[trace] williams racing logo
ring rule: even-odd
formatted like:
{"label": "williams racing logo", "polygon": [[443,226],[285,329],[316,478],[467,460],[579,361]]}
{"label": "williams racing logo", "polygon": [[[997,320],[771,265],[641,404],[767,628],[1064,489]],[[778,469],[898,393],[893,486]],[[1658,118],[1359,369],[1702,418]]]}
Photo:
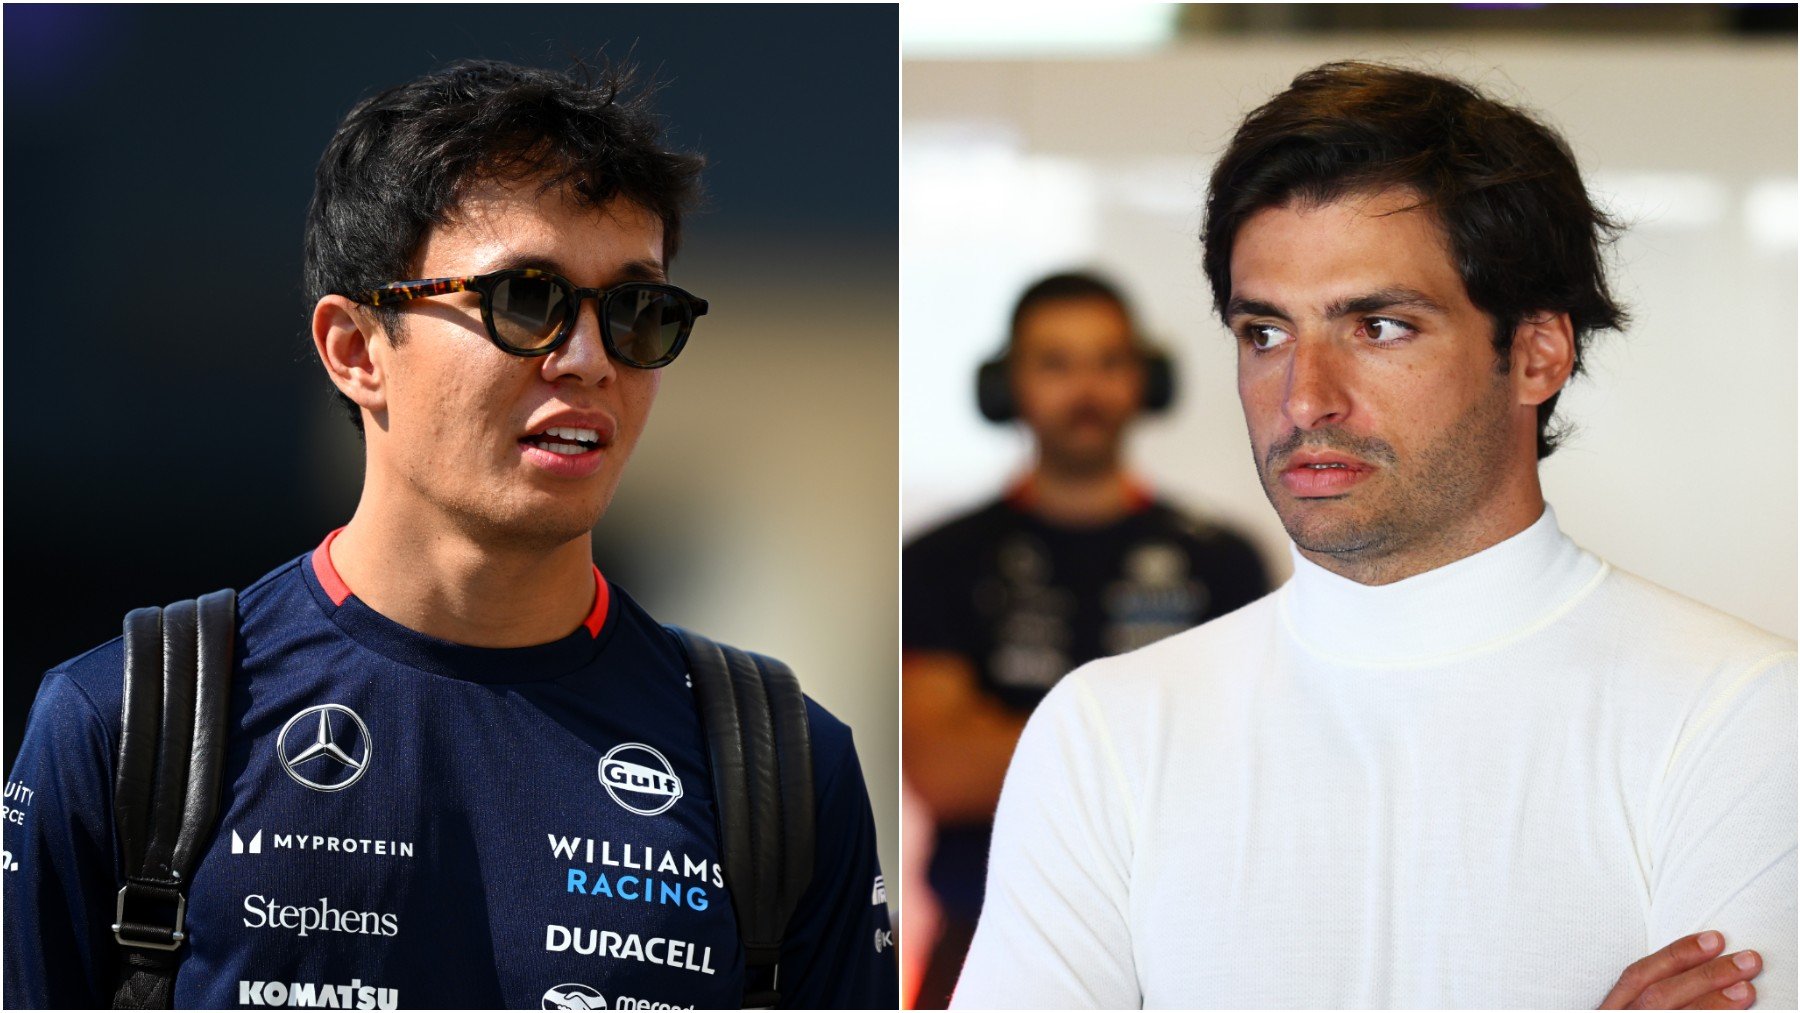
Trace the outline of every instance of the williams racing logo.
{"label": "williams racing logo", "polygon": [[659,815],[669,809],[683,796],[683,786],[666,757],[656,749],[640,743],[626,743],[614,747],[601,758],[598,772],[599,780],[613,800],[627,810],[645,816]]}

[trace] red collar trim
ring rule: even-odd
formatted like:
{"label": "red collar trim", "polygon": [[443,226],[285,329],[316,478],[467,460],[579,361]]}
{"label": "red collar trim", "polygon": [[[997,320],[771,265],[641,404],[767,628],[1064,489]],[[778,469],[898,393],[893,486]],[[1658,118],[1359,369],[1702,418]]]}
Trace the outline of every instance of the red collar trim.
{"label": "red collar trim", "polygon": [[598,637],[609,610],[610,598],[609,585],[595,564],[593,568],[596,586],[595,604],[582,624],[588,631],[591,637]]}
{"label": "red collar trim", "polygon": [[330,556],[330,547],[334,540],[345,529],[341,527],[330,532],[313,552],[312,561],[314,572],[322,588],[336,606],[342,606],[352,593],[336,571]]}
{"label": "red collar trim", "polygon": [[[1008,505],[1019,511],[1031,511],[1037,502],[1037,487],[1034,473],[1028,473],[1012,484],[1005,492],[1003,498]],[[1139,513],[1151,507],[1154,501],[1152,494],[1147,486],[1131,475],[1126,475],[1121,477],[1127,510],[1131,513]]]}
{"label": "red collar trim", "polygon": [[[314,571],[321,587],[336,606],[341,606],[353,593],[336,570],[330,555],[330,545],[345,528],[341,527],[330,532],[313,552],[311,558]],[[607,615],[610,603],[609,585],[595,564],[593,568],[596,587],[595,604],[582,624],[592,637],[598,637]]]}

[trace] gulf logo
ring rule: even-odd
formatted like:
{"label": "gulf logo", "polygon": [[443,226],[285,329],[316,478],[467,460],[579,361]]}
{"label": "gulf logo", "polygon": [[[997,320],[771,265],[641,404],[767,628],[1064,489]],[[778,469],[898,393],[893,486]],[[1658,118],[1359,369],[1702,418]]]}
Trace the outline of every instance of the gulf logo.
{"label": "gulf logo", "polygon": [[653,747],[639,743],[625,743],[612,748],[600,759],[598,776],[601,783],[611,798],[628,811],[647,816],[659,815],[672,807],[683,796],[683,785],[665,756]]}

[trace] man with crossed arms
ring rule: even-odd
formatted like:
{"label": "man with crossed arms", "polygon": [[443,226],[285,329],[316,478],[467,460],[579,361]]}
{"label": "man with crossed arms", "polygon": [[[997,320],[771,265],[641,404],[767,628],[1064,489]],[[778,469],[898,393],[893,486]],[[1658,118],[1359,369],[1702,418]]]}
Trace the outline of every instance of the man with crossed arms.
{"label": "man with crossed arms", "polygon": [[1569,541],[1542,497],[1536,463],[1557,445],[1551,411],[1594,331],[1620,327],[1624,315],[1608,294],[1599,256],[1614,225],[1591,204],[1566,143],[1528,115],[1442,77],[1371,64],[1332,64],[1308,72],[1245,120],[1212,176],[1203,241],[1216,306],[1239,343],[1238,384],[1259,477],[1294,543],[1294,579],[1257,603],[1131,654],[1092,663],[1062,680],[1024,730],[1000,799],[984,908],[954,1006],[1533,1007],[1746,1008],[1795,1006],[1795,656],[1792,644],[1614,568]]}

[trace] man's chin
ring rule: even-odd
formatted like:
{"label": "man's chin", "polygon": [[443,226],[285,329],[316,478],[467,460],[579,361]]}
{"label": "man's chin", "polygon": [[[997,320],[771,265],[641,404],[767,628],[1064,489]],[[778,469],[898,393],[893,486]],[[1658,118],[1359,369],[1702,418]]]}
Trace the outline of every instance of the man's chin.
{"label": "man's chin", "polygon": [[1044,445],[1041,449],[1041,456],[1045,463],[1054,466],[1058,471],[1068,474],[1084,474],[1105,472],[1113,467],[1118,459],[1118,442],[1116,438],[1096,439],[1089,440],[1070,440]]}
{"label": "man's chin", "polygon": [[492,545],[516,551],[520,550],[548,552],[590,535],[605,512],[607,503],[592,501],[580,503],[553,500],[534,503],[517,510],[498,515],[490,513],[476,519],[480,540]]}
{"label": "man's chin", "polygon": [[558,545],[589,536],[606,512],[606,504],[598,504],[590,507],[547,512],[528,520],[528,530],[545,541]]}
{"label": "man's chin", "polygon": [[1277,504],[1277,511],[1288,535],[1298,548],[1315,553],[1338,556],[1351,556],[1381,551],[1392,541],[1391,526],[1377,519],[1351,515],[1346,504],[1331,499],[1299,499]]}

